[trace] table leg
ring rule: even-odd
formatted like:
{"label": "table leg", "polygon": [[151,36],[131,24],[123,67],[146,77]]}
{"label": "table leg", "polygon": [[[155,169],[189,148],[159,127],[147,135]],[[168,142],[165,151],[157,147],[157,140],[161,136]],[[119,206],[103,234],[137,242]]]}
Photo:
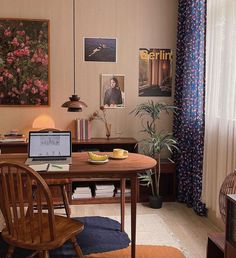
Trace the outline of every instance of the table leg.
{"label": "table leg", "polygon": [[120,207],[121,209],[121,231],[124,232],[124,228],[125,218],[124,220],[125,212],[125,194],[126,180],[127,179],[123,178],[121,180],[121,187],[120,185],[121,191],[121,203],[120,201],[121,207]]}
{"label": "table leg", "polygon": [[135,175],[129,179],[131,179],[131,258],[135,258],[136,250],[136,214],[137,196],[137,176]]}

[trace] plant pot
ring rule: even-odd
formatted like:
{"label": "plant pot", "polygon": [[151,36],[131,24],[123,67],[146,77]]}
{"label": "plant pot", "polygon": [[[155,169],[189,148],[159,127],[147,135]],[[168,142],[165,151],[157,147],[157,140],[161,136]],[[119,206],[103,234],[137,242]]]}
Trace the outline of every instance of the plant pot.
{"label": "plant pot", "polygon": [[163,197],[161,196],[149,196],[149,203],[150,207],[156,209],[160,209],[162,207]]}

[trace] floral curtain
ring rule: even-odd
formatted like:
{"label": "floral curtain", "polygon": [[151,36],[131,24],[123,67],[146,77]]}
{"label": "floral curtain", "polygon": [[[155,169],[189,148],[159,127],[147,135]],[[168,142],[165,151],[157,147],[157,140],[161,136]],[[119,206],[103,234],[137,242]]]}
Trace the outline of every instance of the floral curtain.
{"label": "floral curtain", "polygon": [[204,143],[204,108],[205,86],[205,42],[206,20],[206,0],[179,0],[178,15],[177,47],[176,62],[176,75],[175,104],[178,109],[174,117],[174,136],[178,142],[180,153],[176,155],[177,171],[177,197],[178,201],[186,203],[189,207],[193,207],[197,214],[202,215],[206,215],[206,206],[201,202],[202,182],[203,153]]}

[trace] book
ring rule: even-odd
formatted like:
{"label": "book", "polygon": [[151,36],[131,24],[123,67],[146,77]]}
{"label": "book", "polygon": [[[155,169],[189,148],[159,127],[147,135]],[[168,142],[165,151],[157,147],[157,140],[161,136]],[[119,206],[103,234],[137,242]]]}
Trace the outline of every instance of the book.
{"label": "book", "polygon": [[29,167],[38,172],[49,171],[69,171],[69,164],[56,164],[45,163],[41,164],[29,165]]}
{"label": "book", "polygon": [[1,138],[0,136],[0,142],[26,142],[27,140],[25,135],[21,133],[13,131],[12,131],[9,133],[4,134]]}
{"label": "book", "polygon": [[98,198],[108,197],[112,197],[114,196],[114,192],[115,188],[114,184],[110,185],[101,185],[96,184],[95,189],[96,189],[95,196]]}
{"label": "book", "polygon": [[72,199],[89,198],[93,197],[92,196],[91,188],[90,187],[86,187],[82,186],[84,187],[77,187],[74,191],[72,197]]}
{"label": "book", "polygon": [[13,133],[7,133],[9,134],[4,134],[4,137],[16,137],[14,138],[21,137],[26,137],[24,135],[20,133],[15,133],[17,134]]}
{"label": "book", "polygon": [[0,142],[25,142],[28,140],[25,138],[17,138],[19,137],[15,138],[10,138],[6,137],[8,138],[5,137],[1,139],[0,138]]}
{"label": "book", "polygon": [[49,164],[45,163],[46,164],[41,164],[29,165],[29,167],[38,172],[47,171],[49,167]]}
{"label": "book", "polygon": [[76,119],[75,122],[76,139],[79,140],[86,140],[91,139],[92,129],[92,125],[91,121],[90,121],[86,119]]}

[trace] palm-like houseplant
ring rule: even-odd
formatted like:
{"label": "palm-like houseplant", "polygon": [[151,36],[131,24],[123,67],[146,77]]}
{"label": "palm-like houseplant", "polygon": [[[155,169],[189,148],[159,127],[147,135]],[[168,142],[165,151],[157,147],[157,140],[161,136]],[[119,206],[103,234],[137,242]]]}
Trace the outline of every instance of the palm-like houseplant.
{"label": "palm-like houseplant", "polygon": [[[178,150],[177,143],[173,137],[171,133],[163,131],[158,131],[158,126],[156,121],[160,119],[160,115],[164,110],[168,115],[170,111],[175,112],[176,107],[165,103],[154,103],[154,101],[150,101],[140,104],[131,112],[137,117],[142,118],[142,123],[143,131],[148,137],[140,141],[143,143],[142,148],[142,152],[146,155],[153,157],[157,160],[157,169],[147,171],[139,176],[142,185],[151,186],[152,192],[152,197],[149,198],[151,207],[160,208],[162,204],[162,200],[160,197],[160,177],[161,173],[160,158],[161,151],[166,148],[171,154],[174,149]],[[145,116],[149,118],[145,122],[143,119]]]}

